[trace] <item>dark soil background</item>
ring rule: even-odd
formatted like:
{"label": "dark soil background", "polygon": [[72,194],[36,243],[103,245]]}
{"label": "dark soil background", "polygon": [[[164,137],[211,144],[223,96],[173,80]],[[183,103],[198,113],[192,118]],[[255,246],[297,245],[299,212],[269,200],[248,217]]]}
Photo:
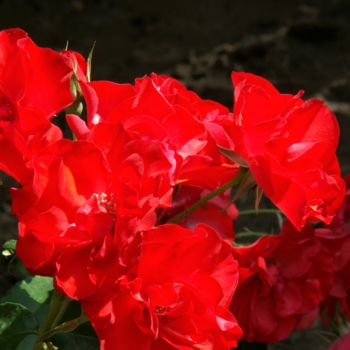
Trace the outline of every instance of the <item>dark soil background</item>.
{"label": "dark soil background", "polygon": [[[350,172],[350,22],[350,0],[174,0],[135,0],[131,1],[105,0],[67,0],[63,1],[17,0],[0,0],[0,29],[17,26],[25,29],[39,45],[62,50],[68,39],[70,48],[80,51],[86,56],[96,40],[93,62],[93,79],[106,79],[121,82],[131,82],[136,77],[152,72],[171,74],[199,93],[202,97],[215,99],[227,105],[232,106],[232,89],[230,74],[232,70],[244,70],[259,74],[271,80],[281,91],[295,93],[302,88],[308,97],[319,97],[326,100],[339,119],[341,127],[341,138],[339,154],[344,174]],[[10,215],[10,207],[7,192],[11,180],[4,178],[4,185],[0,187],[0,243],[16,235],[15,219]],[[302,349],[320,350],[327,348],[327,343],[318,334],[310,332],[296,334],[293,339],[271,348],[276,350],[291,349]],[[8,272],[8,261],[1,257],[0,266],[0,295],[16,280]]]}

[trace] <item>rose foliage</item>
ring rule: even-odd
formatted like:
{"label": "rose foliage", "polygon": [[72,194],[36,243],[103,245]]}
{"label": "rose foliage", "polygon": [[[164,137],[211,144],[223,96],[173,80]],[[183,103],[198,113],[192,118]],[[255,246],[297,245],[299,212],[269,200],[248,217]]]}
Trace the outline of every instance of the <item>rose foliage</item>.
{"label": "rose foliage", "polygon": [[[37,46],[21,28],[0,31],[0,170],[16,180],[18,185],[10,190],[12,209],[18,220],[17,255],[31,274],[53,278],[55,291],[45,326],[35,330],[33,349],[49,348],[58,344],[55,334],[74,330],[84,320],[89,320],[99,339],[100,348],[106,350],[166,350],[177,349],[226,350],[236,347],[240,339],[269,343],[287,338],[292,331],[310,327],[322,312],[334,319],[339,309],[350,320],[350,203],[336,155],[339,133],[337,119],[323,102],[317,99],[303,100],[301,91],[295,95],[281,93],[267,80],[249,73],[233,72],[234,98],[233,111],[217,102],[203,99],[170,76],[153,74],[136,79],[133,84],[121,84],[108,81],[90,81],[91,60],[87,62],[78,52],[64,50],[59,52]],[[254,242],[243,244],[233,225],[240,213],[233,201],[254,187],[268,198],[287,217],[279,233],[264,235]],[[78,300],[83,312],[74,328],[51,315],[63,308],[56,300]],[[5,344],[17,333],[6,323],[0,327],[0,344]]]}

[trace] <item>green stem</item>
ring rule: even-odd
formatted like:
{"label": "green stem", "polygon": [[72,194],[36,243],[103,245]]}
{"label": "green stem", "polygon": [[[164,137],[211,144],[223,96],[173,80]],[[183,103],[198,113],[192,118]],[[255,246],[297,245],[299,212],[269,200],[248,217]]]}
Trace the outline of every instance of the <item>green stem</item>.
{"label": "green stem", "polygon": [[47,332],[44,336],[45,339],[49,339],[53,336],[58,333],[65,333],[74,331],[74,330],[82,324],[87,322],[89,321],[86,315],[82,312],[80,316],[77,318],[63,323],[53,328]]}
{"label": "green stem", "polygon": [[241,210],[239,212],[239,216],[247,215],[251,215],[268,214],[277,214],[282,213],[277,209],[267,209],[269,208],[263,209],[264,208],[256,210],[255,209]]}
{"label": "green stem", "polygon": [[64,298],[60,306],[59,312],[57,314],[51,325],[51,329],[56,327],[59,323],[62,318],[67,310],[72,300],[68,298]]}
{"label": "green stem", "polygon": [[263,232],[247,231],[245,232],[240,232],[235,235],[235,240],[239,239],[254,238],[258,238],[264,235],[266,235],[267,234]]}
{"label": "green stem", "polygon": [[240,177],[236,175],[236,177],[226,183],[215,190],[209,193],[193,204],[185,210],[182,212],[174,216],[170,221],[170,223],[177,223],[190,214],[207,203],[210,200],[228,189],[233,187],[235,185],[240,181]]}
{"label": "green stem", "polygon": [[49,310],[47,316],[45,320],[39,329],[37,336],[36,342],[32,350],[41,350],[43,345],[43,341],[45,340],[45,335],[52,327],[55,322],[59,322],[58,316],[62,317],[63,315],[61,309],[63,305],[65,309],[66,297],[60,294],[55,290],[54,291],[51,300]]}

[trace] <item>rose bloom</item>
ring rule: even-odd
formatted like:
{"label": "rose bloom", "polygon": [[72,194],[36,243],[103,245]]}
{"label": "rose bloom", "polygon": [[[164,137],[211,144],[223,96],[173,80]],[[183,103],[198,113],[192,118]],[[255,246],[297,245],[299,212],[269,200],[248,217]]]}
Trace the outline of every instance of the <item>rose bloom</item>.
{"label": "rose bloom", "polygon": [[232,77],[234,88],[234,107],[233,118],[216,121],[217,126],[216,140],[219,145],[226,149],[225,152],[242,164],[248,166],[258,185],[273,202],[287,217],[297,229],[301,229],[308,221],[322,221],[328,224],[341,204],[344,196],[344,183],[340,176],[340,170],[335,152],[338,144],[339,136],[339,130],[337,120],[330,110],[319,100],[313,99],[305,101],[301,99],[302,92],[296,95],[284,94],[279,93],[271,83],[264,79],[253,74],[232,72]]}
{"label": "rose bloom", "polygon": [[20,189],[13,189],[11,193],[13,200],[13,209],[19,220],[19,240],[17,246],[17,254],[32,273],[55,276],[56,287],[72,298],[79,299],[95,293],[103,285],[120,277],[118,271],[123,271],[120,252],[136,232],[154,227],[156,221],[156,208],[170,205],[172,189],[170,176],[172,165],[160,147],[150,142],[145,146],[142,140],[130,139],[121,129],[115,140],[118,146],[113,147],[113,158],[109,159],[101,149],[89,141],[79,141],[61,140],[34,157],[34,176],[32,182]]}
{"label": "rose bloom", "polygon": [[333,268],[335,276],[333,286],[326,299],[323,303],[323,307],[327,312],[326,318],[330,317],[334,317],[337,309],[337,304],[339,303],[341,312],[350,320],[350,282],[349,278],[350,270],[350,177],[346,175],[345,179],[347,186],[346,196],[342,206],[337,213],[330,225],[321,227],[316,229],[316,234],[324,245],[329,251],[333,258]]}
{"label": "rose bloom", "polygon": [[[216,102],[202,99],[193,92],[186,89],[181,83],[169,77],[152,74],[151,77],[146,76],[135,80],[135,85],[127,84],[118,84],[107,81],[98,81],[81,84],[88,111],[88,121],[86,126],[77,116],[69,116],[68,121],[72,129],[79,139],[83,139],[99,125],[109,129],[120,123],[124,128],[138,137],[160,143],[170,152],[174,153],[175,161],[175,184],[183,184],[206,188],[211,190],[228,181],[236,175],[238,165],[226,159],[221,155],[211,134],[206,128],[206,124],[213,120],[228,117],[229,113],[228,109]],[[207,176],[202,176],[204,171]]]}
{"label": "rose bloom", "polygon": [[218,349],[227,350],[236,346],[242,332],[234,316],[227,310],[238,281],[238,270],[237,263],[232,256],[230,245],[221,240],[209,226],[199,225],[194,231],[175,225],[167,224],[143,233],[135,243],[128,246],[130,260],[127,265],[128,273],[115,282],[115,286],[82,301],[83,308],[91,321],[100,340],[102,350],[117,349],[123,350],[136,349],[168,350],[175,349]]}
{"label": "rose bloom", "polygon": [[233,248],[233,255],[237,260],[239,265],[240,281],[231,305],[231,309],[243,331],[243,338],[249,341],[268,342],[276,342],[288,337],[292,331],[309,327],[317,318],[319,305],[321,301],[330,290],[333,278],[333,272],[332,259],[319,240],[314,235],[312,226],[306,226],[299,234],[290,223],[285,223],[281,233],[277,235],[267,235],[262,237],[252,245]]}
{"label": "rose bloom", "polygon": [[47,48],[38,47],[22,29],[9,29],[0,32],[0,163],[0,168],[19,182],[23,183],[31,177],[30,165],[31,157],[48,145],[56,141],[62,137],[60,129],[50,123],[50,119],[73,102],[73,97],[71,92],[72,60],[79,55],[71,51],[71,58]]}

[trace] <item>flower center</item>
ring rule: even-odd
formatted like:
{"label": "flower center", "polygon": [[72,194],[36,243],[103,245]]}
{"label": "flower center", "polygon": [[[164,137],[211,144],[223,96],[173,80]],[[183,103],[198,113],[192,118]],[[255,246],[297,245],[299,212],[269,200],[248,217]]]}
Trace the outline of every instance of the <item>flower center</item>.
{"label": "flower center", "polygon": [[107,194],[103,192],[101,193],[93,193],[92,196],[96,201],[98,206],[101,211],[109,214],[114,217],[115,217],[115,212],[116,208],[114,194]]}

